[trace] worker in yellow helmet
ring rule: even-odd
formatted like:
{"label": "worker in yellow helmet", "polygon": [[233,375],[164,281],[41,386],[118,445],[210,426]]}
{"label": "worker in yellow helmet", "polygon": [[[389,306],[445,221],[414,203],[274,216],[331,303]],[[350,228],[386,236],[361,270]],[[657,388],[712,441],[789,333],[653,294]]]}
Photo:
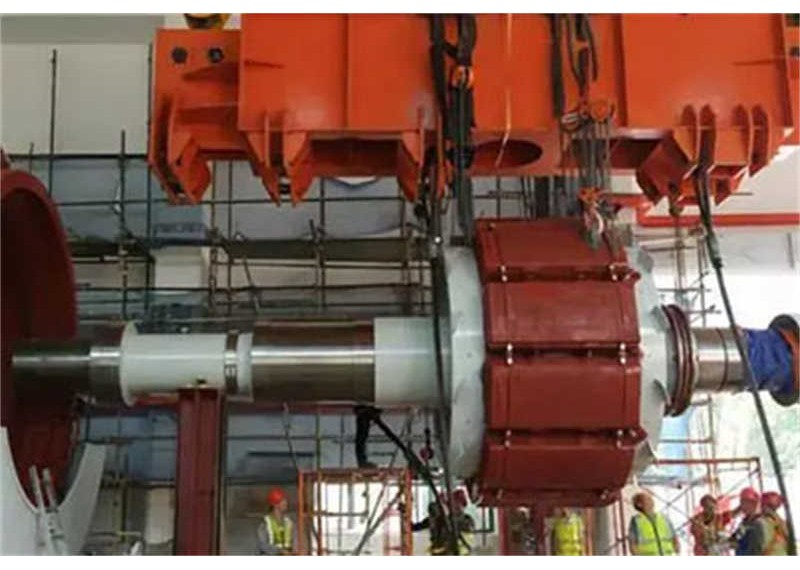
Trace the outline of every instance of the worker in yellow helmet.
{"label": "worker in yellow helmet", "polygon": [[664,514],[656,512],[653,498],[648,492],[640,492],[633,497],[633,505],[637,512],[631,519],[629,527],[629,547],[633,555],[648,556],[670,556],[679,554],[680,546],[678,538],[672,523]]}
{"label": "worker in yellow helmet", "polygon": [[267,502],[269,506],[269,512],[264,516],[263,521],[258,529],[258,542],[260,555],[291,555],[295,544],[294,525],[288,515],[288,501],[282,489],[274,488],[267,493]]}
{"label": "worker in yellow helmet", "polygon": [[585,555],[585,543],[584,526],[582,518],[578,513],[570,509],[558,507],[553,511],[554,521],[551,536],[552,554],[559,556],[581,556]]}
{"label": "worker in yellow helmet", "polygon": [[762,555],[771,556],[784,556],[788,555],[788,531],[786,523],[778,514],[777,511],[783,504],[783,498],[778,492],[764,492],[761,499],[762,513],[758,520],[758,524],[760,528],[760,536],[762,543]]}

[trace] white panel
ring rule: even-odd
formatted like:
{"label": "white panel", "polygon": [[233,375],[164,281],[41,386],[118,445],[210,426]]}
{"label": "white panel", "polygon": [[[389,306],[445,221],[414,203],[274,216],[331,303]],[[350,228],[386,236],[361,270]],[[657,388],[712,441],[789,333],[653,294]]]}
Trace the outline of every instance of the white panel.
{"label": "white panel", "polygon": [[207,285],[207,266],[208,256],[206,251],[198,247],[172,247],[156,250],[154,254],[156,259],[155,270],[155,287],[203,287]]}
{"label": "white panel", "polygon": [[0,527],[0,555],[28,555],[37,553],[36,526],[36,516],[33,506],[28,500],[18,481],[9,445],[6,428],[0,428],[0,515],[2,523]]}
{"label": "white panel", "polygon": [[121,129],[126,130],[128,152],[145,152],[146,142],[147,88],[147,44],[56,45],[12,44],[2,46],[2,129],[4,146],[12,153],[27,152],[30,142],[34,143],[36,152],[47,152],[49,145],[50,90],[50,61],[52,49],[57,49],[57,78],[55,152],[115,152],[119,149]]}
{"label": "white panel", "polygon": [[85,445],[78,471],[65,499],[59,506],[60,519],[64,530],[65,538],[71,553],[75,554],[79,553],[85,543],[98,497],[106,455],[106,447],[99,445]]}
{"label": "white panel", "polygon": [[147,490],[146,501],[146,525],[144,531],[144,539],[147,544],[158,544],[166,542],[173,538],[174,530],[174,490],[169,488],[159,488]]}
{"label": "white panel", "polygon": [[[6,428],[0,428],[0,515],[2,523],[0,527],[0,555],[21,555],[44,554],[43,546],[37,543],[37,516],[34,507],[27,498],[18,480],[11,453]],[[72,554],[77,554],[83,546],[94,511],[101,480],[106,452],[105,446],[86,445],[74,480],[64,500],[58,507],[59,515],[69,550]]]}
{"label": "white panel", "polygon": [[128,152],[146,152],[147,86],[147,45],[71,45],[58,47],[58,84],[56,136],[56,150],[62,152],[113,152],[118,150],[120,145],[120,130],[126,130],[126,148]]}
{"label": "white panel", "polygon": [[10,153],[27,153],[32,142],[35,152],[46,152],[48,148],[50,85],[50,50],[47,46],[27,45],[3,45],[0,51],[0,129],[4,149]]}

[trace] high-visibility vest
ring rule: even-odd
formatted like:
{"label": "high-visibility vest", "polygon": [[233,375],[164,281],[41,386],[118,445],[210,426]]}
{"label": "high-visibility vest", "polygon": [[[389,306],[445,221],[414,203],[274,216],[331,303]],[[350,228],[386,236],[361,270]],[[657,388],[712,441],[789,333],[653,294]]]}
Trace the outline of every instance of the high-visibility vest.
{"label": "high-visibility vest", "polygon": [[[471,555],[473,545],[472,534],[471,532],[462,532],[458,541],[458,551],[460,556]],[[448,545],[435,545],[431,544],[428,549],[429,553],[432,555],[444,555],[448,554]]]}
{"label": "high-visibility vest", "polygon": [[[468,528],[468,517],[463,515],[457,519],[457,526],[460,527],[459,539],[457,540],[458,552],[460,556],[470,555],[473,548],[473,533],[470,525]],[[438,533],[432,528],[431,543],[428,550],[431,555],[448,555],[449,546],[446,541],[446,534],[441,532],[442,528]],[[435,524],[432,520],[430,524]]]}
{"label": "high-visibility vest", "polygon": [[651,556],[666,555],[675,555],[672,530],[665,517],[659,513],[654,514],[652,518],[648,518],[645,514],[640,513],[635,515],[634,519],[637,532],[637,550],[639,555]]}
{"label": "high-visibility vest", "polygon": [[274,517],[270,515],[265,515],[264,520],[266,531],[270,544],[286,550],[292,550],[293,533],[292,522],[288,517],[284,516],[282,524]]}
{"label": "high-visibility vest", "polygon": [[783,556],[788,555],[788,531],[784,521],[774,513],[770,513],[762,515],[762,523],[764,530],[764,548],[762,554],[770,556],[775,555]]}
{"label": "high-visibility vest", "polygon": [[459,555],[463,556],[470,555],[473,549],[473,533],[468,531],[461,531],[461,537],[459,541]]}
{"label": "high-visibility vest", "polygon": [[568,517],[561,517],[556,520],[553,528],[555,537],[554,554],[562,556],[582,556],[584,552],[583,524],[581,518],[572,512]]}

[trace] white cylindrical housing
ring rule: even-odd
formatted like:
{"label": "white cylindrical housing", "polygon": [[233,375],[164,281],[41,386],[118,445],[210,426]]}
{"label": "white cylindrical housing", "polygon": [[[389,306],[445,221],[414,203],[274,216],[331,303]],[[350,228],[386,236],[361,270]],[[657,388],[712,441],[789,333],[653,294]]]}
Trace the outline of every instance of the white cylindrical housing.
{"label": "white cylindrical housing", "polygon": [[130,325],[125,329],[120,348],[119,378],[122,396],[127,404],[132,404],[139,395],[174,391],[179,388],[203,385],[226,389],[225,358],[227,334],[138,334],[134,326]]}
{"label": "white cylindrical housing", "polygon": [[431,406],[437,402],[436,368],[433,337],[433,324],[431,317],[397,317],[374,319],[374,329],[375,403],[382,406],[391,405],[408,405]]}

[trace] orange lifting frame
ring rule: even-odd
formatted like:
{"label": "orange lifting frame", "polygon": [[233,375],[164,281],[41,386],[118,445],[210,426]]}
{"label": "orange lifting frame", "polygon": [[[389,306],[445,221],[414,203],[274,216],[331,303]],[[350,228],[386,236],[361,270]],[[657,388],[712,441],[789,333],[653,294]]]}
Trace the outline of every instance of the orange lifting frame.
{"label": "orange lifting frame", "polygon": [[[240,30],[159,30],[156,41],[156,70],[150,161],[170,198],[177,203],[197,203],[210,183],[209,160],[248,160],[274,200],[279,203],[281,179],[288,179],[292,202],[301,202],[315,176],[396,176],[407,199],[416,200],[425,153],[442,139],[433,88],[428,17],[421,15],[274,15],[242,15]],[[654,202],[667,195],[679,203],[691,203],[692,190],[688,181],[703,147],[711,158],[712,190],[718,202],[734,191],[746,173],[754,174],[771,160],[781,144],[800,144],[798,118],[800,29],[792,15],[683,15],[591,15],[598,74],[582,100],[570,68],[568,51],[586,45],[579,39],[561,41],[563,88],[567,113],[586,103],[614,110],[610,134],[610,163],[613,170],[634,172],[647,197]],[[554,113],[551,28],[547,15],[477,15],[477,37],[472,70],[475,110],[473,175],[548,175],[561,173],[566,164],[558,118]],[[446,18],[447,39],[454,42],[455,25]]]}

